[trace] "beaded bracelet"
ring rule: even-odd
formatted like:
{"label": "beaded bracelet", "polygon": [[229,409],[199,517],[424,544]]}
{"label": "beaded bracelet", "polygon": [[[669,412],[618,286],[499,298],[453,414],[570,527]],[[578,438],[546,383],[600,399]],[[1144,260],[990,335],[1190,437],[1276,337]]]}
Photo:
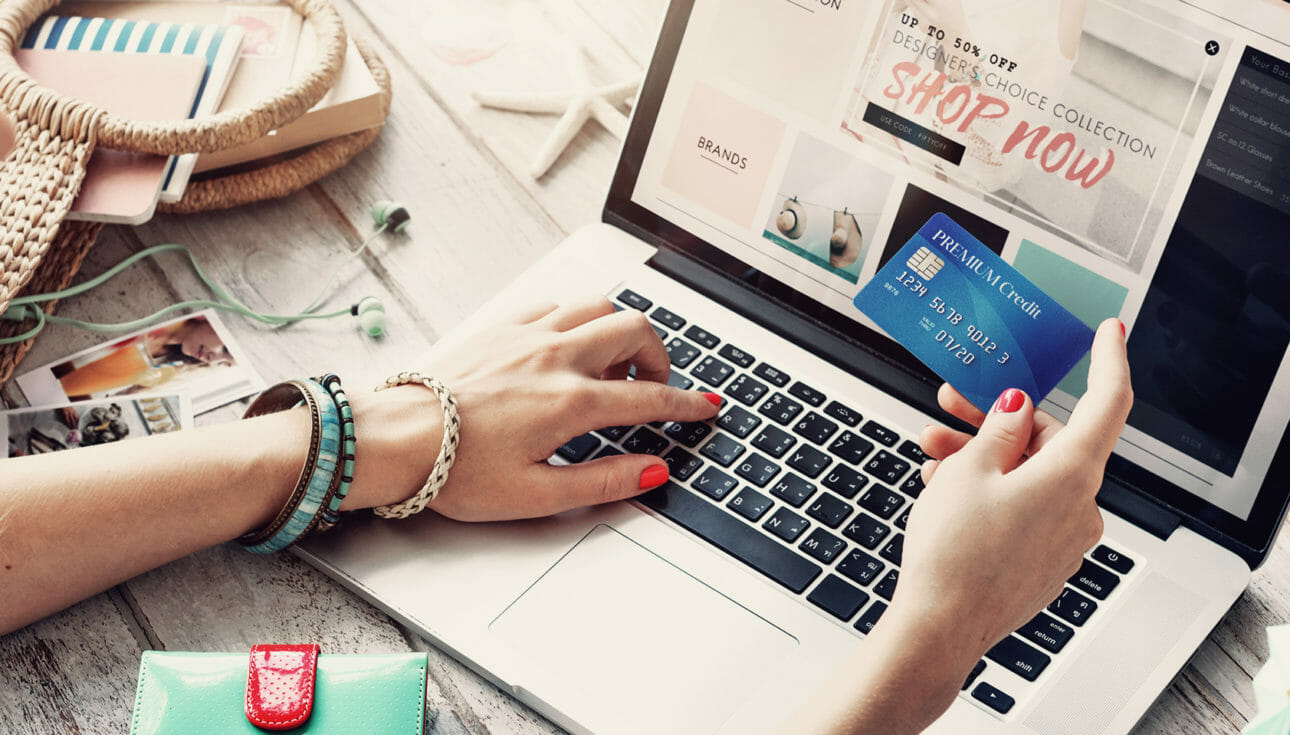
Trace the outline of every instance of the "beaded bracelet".
{"label": "beaded bracelet", "polygon": [[243,418],[250,418],[292,408],[303,402],[310,410],[312,425],[309,453],[291,496],[273,521],[261,531],[237,539],[252,553],[268,553],[285,548],[314,529],[321,514],[337,491],[342,476],[338,471],[342,432],[340,414],[336,403],[326,389],[314,381],[289,380],[278,384],[261,394],[246,411]]}
{"label": "beaded bracelet", "polygon": [[443,436],[440,450],[433,468],[424,485],[414,496],[400,503],[374,508],[374,514],[384,518],[405,518],[422,511],[436,496],[448,479],[448,473],[454,461],[459,441],[460,422],[455,397],[443,383],[432,377],[425,376],[417,372],[402,372],[387,378],[385,384],[377,387],[377,391],[405,384],[421,385],[432,391],[440,401],[443,414]]}
{"label": "beaded bracelet", "polygon": [[342,460],[339,483],[328,504],[324,507],[316,528],[320,531],[328,531],[340,522],[339,509],[347,495],[353,479],[356,447],[353,413],[338,376],[330,373],[314,379],[319,384],[328,391],[339,413],[342,432]]}

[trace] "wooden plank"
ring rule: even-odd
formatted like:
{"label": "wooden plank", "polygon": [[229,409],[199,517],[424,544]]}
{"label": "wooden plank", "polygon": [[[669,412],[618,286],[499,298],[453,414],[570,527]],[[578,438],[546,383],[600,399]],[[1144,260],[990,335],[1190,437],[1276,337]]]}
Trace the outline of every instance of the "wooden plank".
{"label": "wooden plank", "polygon": [[0,639],[0,732],[18,735],[57,733],[102,733],[127,731],[133,706],[133,696],[141,648],[123,614],[104,593]]}

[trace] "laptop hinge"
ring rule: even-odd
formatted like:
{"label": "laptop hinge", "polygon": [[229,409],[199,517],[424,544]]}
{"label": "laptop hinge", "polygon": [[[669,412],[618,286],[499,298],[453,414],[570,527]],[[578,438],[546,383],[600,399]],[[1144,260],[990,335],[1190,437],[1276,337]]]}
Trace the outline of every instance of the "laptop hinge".
{"label": "laptop hinge", "polygon": [[1181,524],[1181,516],[1167,509],[1119,483],[1114,478],[1106,477],[1097,497],[1098,504],[1107,510],[1127,520],[1162,540],[1167,540]]}

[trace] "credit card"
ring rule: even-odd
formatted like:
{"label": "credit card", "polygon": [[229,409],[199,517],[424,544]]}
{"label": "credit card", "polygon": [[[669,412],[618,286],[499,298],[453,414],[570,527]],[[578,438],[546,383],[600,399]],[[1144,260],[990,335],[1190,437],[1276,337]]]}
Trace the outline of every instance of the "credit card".
{"label": "credit card", "polygon": [[988,411],[1001,393],[1010,387],[1024,390],[1037,405],[1090,350],[1095,332],[942,212],[937,214],[885,265],[854,299],[854,305],[982,411]]}

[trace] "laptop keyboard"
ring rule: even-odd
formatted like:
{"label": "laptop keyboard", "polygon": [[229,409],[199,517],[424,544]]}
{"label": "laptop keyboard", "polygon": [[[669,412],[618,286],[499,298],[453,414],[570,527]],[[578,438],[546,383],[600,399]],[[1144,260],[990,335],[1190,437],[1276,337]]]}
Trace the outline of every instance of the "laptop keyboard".
{"label": "laptop keyboard", "polygon": [[[726,399],[718,417],[712,422],[666,422],[637,427],[609,427],[569,440],[556,454],[570,464],[626,452],[660,455],[671,468],[668,483],[637,498],[642,504],[757,571],[860,634],[867,634],[880,619],[898,584],[905,529],[909,513],[924,487],[918,468],[926,458],[916,442],[749,353],[635,291],[625,289],[615,296],[619,306],[645,312],[666,346],[672,365],[671,386],[717,391]],[[962,693],[1000,715],[1012,710],[1020,694],[1043,673],[1135,565],[1133,560],[1103,544],[1093,550],[1053,604],[989,651],[964,682]]]}

